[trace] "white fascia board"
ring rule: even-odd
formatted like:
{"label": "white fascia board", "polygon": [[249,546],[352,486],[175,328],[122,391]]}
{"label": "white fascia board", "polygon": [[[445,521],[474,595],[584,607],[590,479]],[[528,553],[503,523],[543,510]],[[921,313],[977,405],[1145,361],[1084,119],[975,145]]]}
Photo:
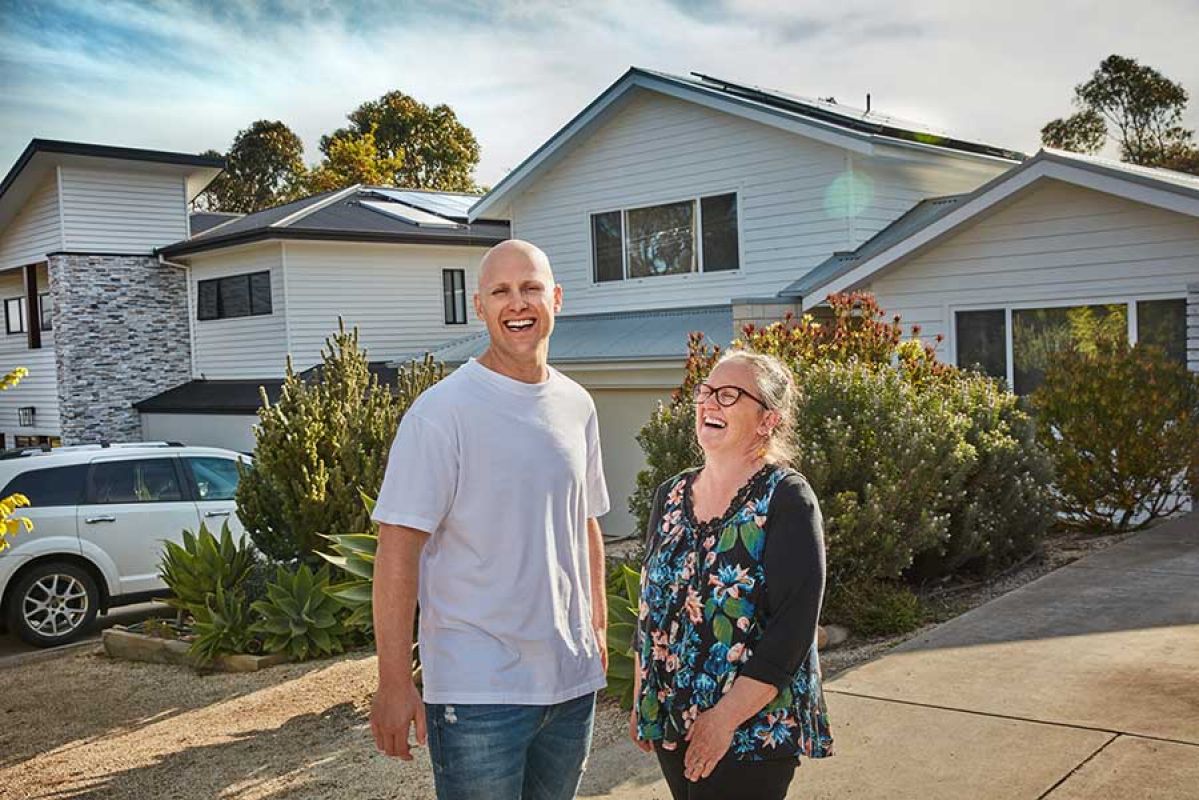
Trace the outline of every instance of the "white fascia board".
{"label": "white fascia board", "polygon": [[941,219],[917,232],[819,288],[818,293],[811,292],[803,299],[802,310],[806,312],[822,304],[827,296],[844,291],[867,280],[885,268],[953,231],[958,227],[1030,185],[1034,181],[1044,176],[1046,161],[1034,160],[992,182],[974,197]]}
{"label": "white fascia board", "polygon": [[1082,161],[1072,162],[1050,156],[1046,161],[1047,166],[1046,177],[1054,178],[1077,186],[1121,197],[1132,201],[1191,216],[1199,217],[1199,193],[1167,182],[1155,182],[1151,176],[1142,177],[1131,173],[1126,174]]}

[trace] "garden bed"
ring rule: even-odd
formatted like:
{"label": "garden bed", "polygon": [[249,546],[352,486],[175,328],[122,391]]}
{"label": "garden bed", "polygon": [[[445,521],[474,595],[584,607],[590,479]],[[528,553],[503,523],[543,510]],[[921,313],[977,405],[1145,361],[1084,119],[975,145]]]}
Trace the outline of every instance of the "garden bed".
{"label": "garden bed", "polygon": [[190,666],[197,669],[231,672],[251,672],[284,663],[288,660],[286,654],[279,653],[266,655],[234,654],[219,656],[208,663],[202,663],[189,653],[191,643],[183,632],[178,638],[170,638],[120,626],[104,630],[101,637],[105,653],[112,658],[133,661]]}

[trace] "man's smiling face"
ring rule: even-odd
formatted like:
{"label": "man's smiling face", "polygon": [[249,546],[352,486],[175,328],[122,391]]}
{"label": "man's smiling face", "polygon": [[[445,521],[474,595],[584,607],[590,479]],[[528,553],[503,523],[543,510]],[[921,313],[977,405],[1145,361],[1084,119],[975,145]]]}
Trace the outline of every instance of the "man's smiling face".
{"label": "man's smiling face", "polygon": [[486,257],[481,267],[478,291],[474,298],[476,313],[485,323],[489,332],[491,348],[503,358],[524,361],[540,357],[544,361],[554,324],[554,316],[561,309],[562,291],[556,284],[547,259],[541,251],[524,242],[510,241],[494,248]]}

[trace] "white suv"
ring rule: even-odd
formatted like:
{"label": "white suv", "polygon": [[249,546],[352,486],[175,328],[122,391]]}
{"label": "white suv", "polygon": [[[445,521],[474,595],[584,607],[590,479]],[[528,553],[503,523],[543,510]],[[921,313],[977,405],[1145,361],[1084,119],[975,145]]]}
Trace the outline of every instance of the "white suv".
{"label": "white suv", "polygon": [[238,461],[248,466],[250,458],[235,451],[162,442],[130,444],[87,445],[9,454],[0,459],[0,498],[17,492],[28,496],[32,506],[17,510],[35,524],[32,532],[21,531],[9,539],[10,547],[0,554],[0,609],[9,629],[31,644],[47,647],[71,641],[87,631],[98,612],[167,593],[158,573],[164,540],[181,542],[183,529],[194,531],[204,522],[215,534],[227,520],[236,539],[244,533],[233,502],[239,478]]}

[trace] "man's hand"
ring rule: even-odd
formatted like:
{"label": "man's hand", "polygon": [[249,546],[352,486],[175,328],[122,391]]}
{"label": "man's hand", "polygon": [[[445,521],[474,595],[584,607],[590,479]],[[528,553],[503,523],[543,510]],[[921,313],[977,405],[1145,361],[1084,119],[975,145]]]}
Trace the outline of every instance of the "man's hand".
{"label": "man's hand", "polygon": [[417,745],[425,745],[427,740],[426,723],[422,697],[411,680],[394,686],[385,687],[381,685],[373,700],[370,719],[372,732],[378,749],[388,755],[410,761],[413,757],[410,750],[409,735],[411,725],[415,723]]}
{"label": "man's hand", "polygon": [[630,738],[637,747],[644,752],[649,753],[653,751],[653,744],[649,741],[642,739],[638,736],[638,711],[635,706],[630,712],[628,724],[628,730]]}
{"label": "man's hand", "polygon": [[708,777],[729,749],[737,724],[715,707],[699,714],[696,720],[685,735],[689,745],[684,759],[685,775],[688,781],[697,782]]}

